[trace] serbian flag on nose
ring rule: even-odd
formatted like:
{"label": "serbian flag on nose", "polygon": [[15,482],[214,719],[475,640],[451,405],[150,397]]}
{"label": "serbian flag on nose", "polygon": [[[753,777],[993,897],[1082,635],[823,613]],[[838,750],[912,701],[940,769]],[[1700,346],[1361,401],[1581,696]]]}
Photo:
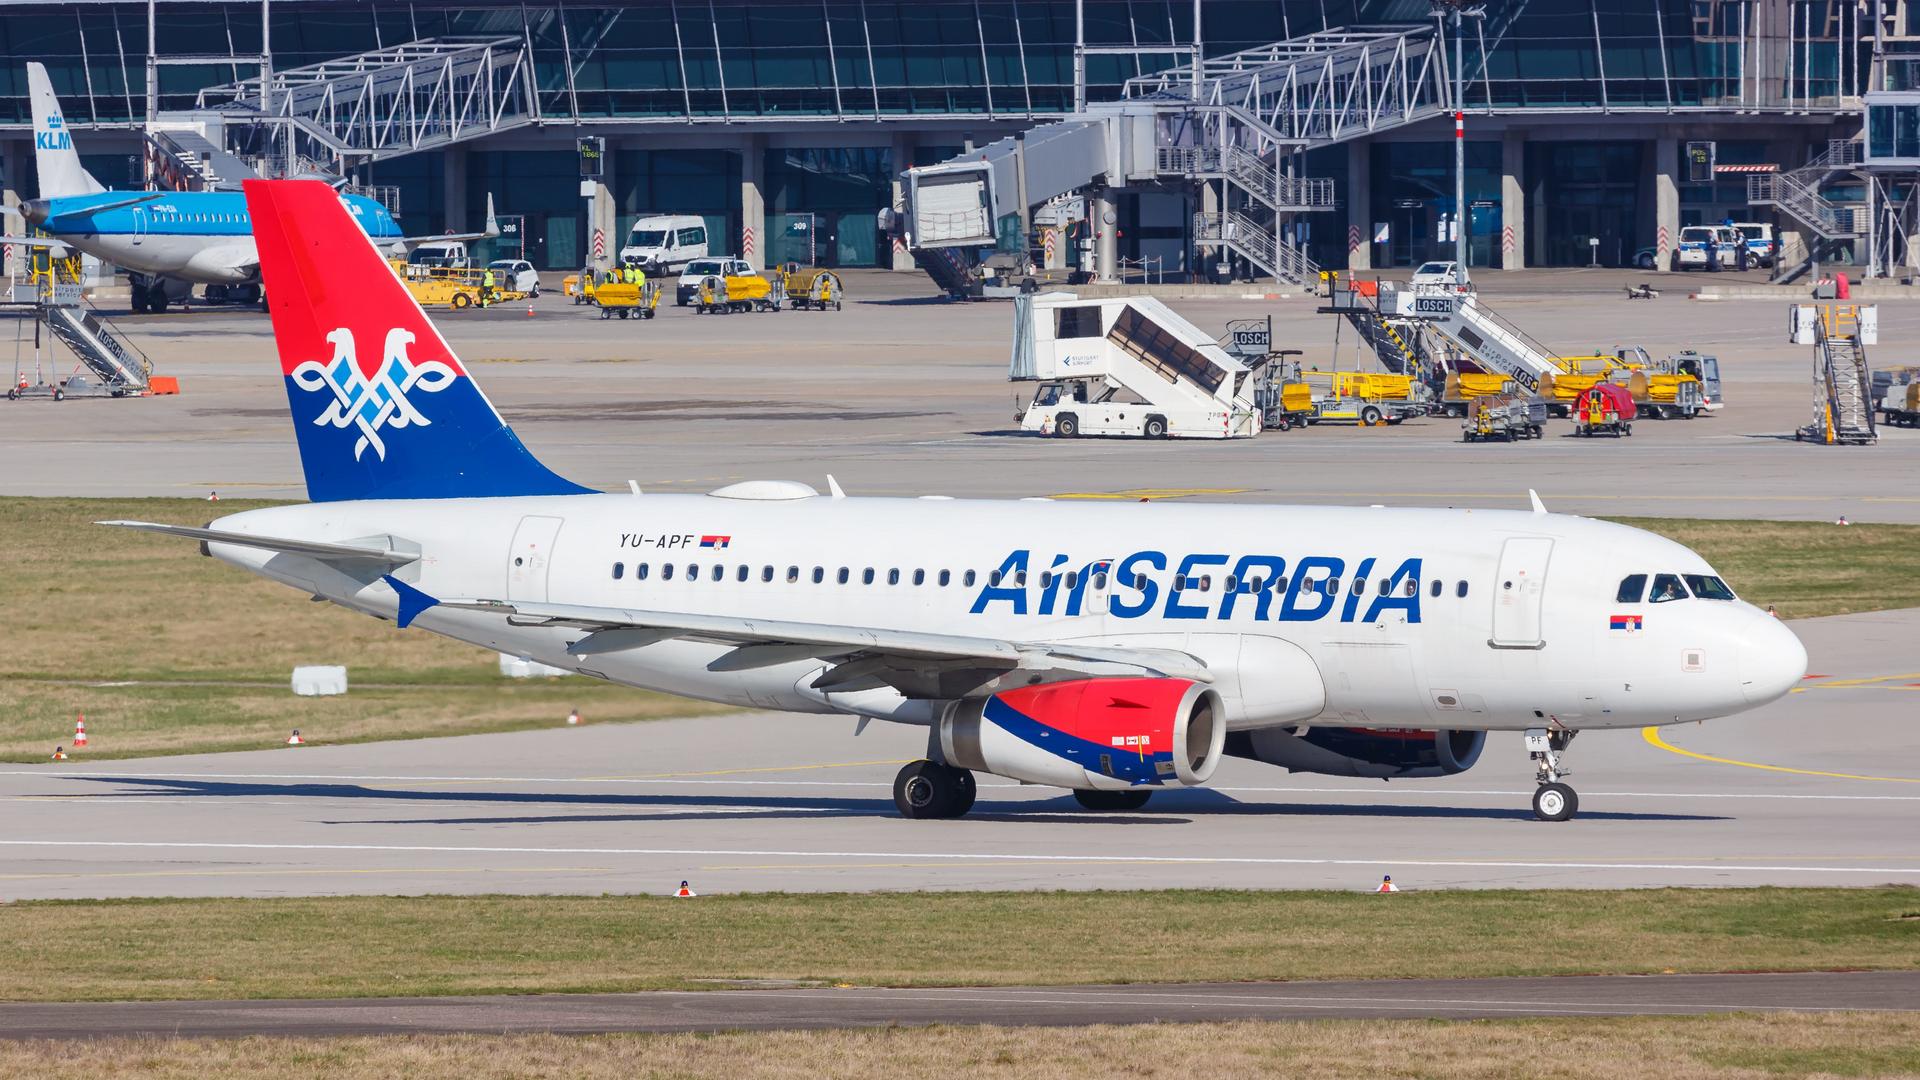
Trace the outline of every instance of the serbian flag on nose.
{"label": "serbian flag on nose", "polygon": [[1642,616],[1638,614],[1617,614],[1610,617],[1610,629],[1616,631],[1634,632],[1642,629]]}

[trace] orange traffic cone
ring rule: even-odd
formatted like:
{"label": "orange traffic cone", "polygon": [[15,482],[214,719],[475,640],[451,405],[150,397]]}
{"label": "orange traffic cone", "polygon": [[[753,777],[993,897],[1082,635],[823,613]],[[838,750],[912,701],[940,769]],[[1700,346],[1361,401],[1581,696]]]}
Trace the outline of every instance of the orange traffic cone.
{"label": "orange traffic cone", "polygon": [[533,306],[530,302],[526,310],[527,317],[535,317],[535,311]]}
{"label": "orange traffic cone", "polygon": [[695,897],[697,894],[691,889],[687,880],[683,880],[680,885],[674,896],[680,898],[688,898]]}
{"label": "orange traffic cone", "polygon": [[1374,891],[1377,893],[1395,893],[1401,890],[1393,883],[1391,875],[1385,875],[1380,886]]}
{"label": "orange traffic cone", "polygon": [[566,721],[568,725],[573,726],[580,724],[580,716],[576,708],[570,711]]}
{"label": "orange traffic cone", "polygon": [[88,739],[84,723],[84,714],[77,716],[76,729],[73,739],[73,745],[77,749],[85,748],[88,744]]}
{"label": "orange traffic cone", "polygon": [[302,737],[299,729],[294,729],[286,742],[286,745],[293,746],[306,745]]}

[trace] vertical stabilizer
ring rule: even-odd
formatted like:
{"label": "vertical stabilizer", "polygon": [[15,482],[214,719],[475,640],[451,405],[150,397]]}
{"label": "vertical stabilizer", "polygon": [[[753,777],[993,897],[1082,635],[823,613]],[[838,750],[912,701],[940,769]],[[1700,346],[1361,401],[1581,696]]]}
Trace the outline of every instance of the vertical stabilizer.
{"label": "vertical stabilizer", "polygon": [[416,499],[575,494],[590,491],[557,476],[534,458],[490,404],[453,352],[328,184],[318,180],[249,180],[242,183],[255,237],[309,496],[316,502],[356,499]]}
{"label": "vertical stabilizer", "polygon": [[27,66],[31,103],[34,115],[34,143],[40,198],[50,198],[97,193],[106,190],[83,168],[44,65],[30,61]]}

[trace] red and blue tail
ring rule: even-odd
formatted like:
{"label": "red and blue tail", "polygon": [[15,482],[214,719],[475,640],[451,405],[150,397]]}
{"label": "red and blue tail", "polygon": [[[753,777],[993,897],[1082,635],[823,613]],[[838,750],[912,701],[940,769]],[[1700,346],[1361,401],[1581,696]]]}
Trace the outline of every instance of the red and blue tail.
{"label": "red and blue tail", "polygon": [[501,418],[328,184],[309,180],[245,181],[244,187],[310,499],[319,502],[358,499],[409,499],[575,494],[590,491],[560,477],[536,460]]}

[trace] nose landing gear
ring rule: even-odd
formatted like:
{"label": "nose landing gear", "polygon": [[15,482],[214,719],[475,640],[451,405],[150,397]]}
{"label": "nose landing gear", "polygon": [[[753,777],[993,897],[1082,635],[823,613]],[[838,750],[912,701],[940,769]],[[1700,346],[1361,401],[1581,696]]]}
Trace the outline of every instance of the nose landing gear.
{"label": "nose landing gear", "polygon": [[1577,732],[1565,729],[1530,728],[1524,734],[1526,748],[1536,765],[1537,788],[1532,800],[1533,812],[1542,821],[1566,821],[1578,812],[1578,797],[1573,788],[1560,782],[1560,778],[1571,773],[1565,768],[1561,758]]}

